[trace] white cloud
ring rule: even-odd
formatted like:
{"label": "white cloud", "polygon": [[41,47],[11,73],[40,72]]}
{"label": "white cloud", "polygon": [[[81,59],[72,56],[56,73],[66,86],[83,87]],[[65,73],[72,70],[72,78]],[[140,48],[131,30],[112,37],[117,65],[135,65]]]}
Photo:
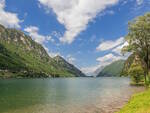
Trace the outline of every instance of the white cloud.
{"label": "white cloud", "polygon": [[137,4],[138,5],[139,5],[143,4],[144,0],[136,0]]}
{"label": "white cloud", "polygon": [[94,75],[94,73],[97,69],[101,67],[100,65],[96,65],[96,66],[85,67],[81,68],[81,71],[85,73],[85,74],[90,76],[93,75]]}
{"label": "white cloud", "polygon": [[14,28],[20,28],[20,27],[19,23],[21,22],[19,19],[17,14],[16,13],[12,13],[7,11],[5,11],[5,0],[0,0],[0,24],[4,25],[6,27],[14,27],[12,28],[16,27]]}
{"label": "white cloud", "polygon": [[123,47],[128,45],[127,41],[126,43],[125,41],[123,44],[113,49],[112,52],[117,53],[115,54],[121,55],[121,51]]}
{"label": "white cloud", "polygon": [[45,46],[43,46],[46,51],[47,52],[49,56],[53,58],[59,55],[60,56],[62,55],[58,52],[53,52],[49,50],[50,49]]}
{"label": "white cloud", "polygon": [[110,40],[101,42],[97,48],[95,49],[98,51],[104,51],[112,49],[124,43],[124,37],[122,37],[114,41]]}
{"label": "white cloud", "polygon": [[66,59],[69,63],[74,64],[75,64],[76,58],[75,58],[71,55],[67,55]]}
{"label": "white cloud", "polygon": [[54,42],[54,39],[50,36],[44,36],[39,34],[38,31],[39,33],[39,28],[35,26],[30,26],[24,29],[24,31],[28,33],[29,33],[29,34],[32,38],[34,40],[38,43],[42,44],[49,41],[52,42]]}
{"label": "white cloud", "polygon": [[57,56],[61,56],[62,55],[58,52],[49,52],[51,51],[48,52],[49,56],[53,58]]}
{"label": "white cloud", "polygon": [[[129,45],[127,44],[129,43],[125,42],[124,37],[122,37],[114,41],[109,40],[107,41],[102,42],[96,49],[100,51],[112,50],[110,52],[110,53],[104,56],[96,58],[98,59],[96,60],[100,62],[100,64],[104,65],[104,66],[109,64],[115,61],[122,59],[125,59],[129,56],[127,55],[123,56],[121,53],[121,49],[125,46]],[[117,55],[112,54],[114,53]]]}
{"label": "white cloud", "polygon": [[66,31],[63,37],[61,38],[60,39],[61,42],[68,43],[70,44],[71,43],[75,40],[76,36],[80,34],[80,32],[84,31],[87,27],[88,23],[92,21],[96,16],[96,15],[100,13],[104,10],[109,6],[115,5],[120,0],[62,0],[39,0],[40,3],[48,9],[51,10],[51,8],[56,15],[58,21],[65,26],[66,30]]}
{"label": "white cloud", "polygon": [[102,57],[98,57],[97,60],[98,61],[104,65],[108,65],[109,64],[120,59],[124,59],[123,58],[122,56],[115,56],[114,54],[110,53]]}

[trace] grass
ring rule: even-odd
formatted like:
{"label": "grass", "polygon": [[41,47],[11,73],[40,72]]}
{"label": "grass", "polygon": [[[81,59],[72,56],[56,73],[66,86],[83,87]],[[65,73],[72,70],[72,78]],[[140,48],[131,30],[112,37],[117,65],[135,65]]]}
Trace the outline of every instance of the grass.
{"label": "grass", "polygon": [[123,107],[120,111],[120,112],[117,113],[150,113],[150,89],[147,90],[141,93],[137,94],[136,94],[133,96],[132,97],[128,103],[128,104]]}

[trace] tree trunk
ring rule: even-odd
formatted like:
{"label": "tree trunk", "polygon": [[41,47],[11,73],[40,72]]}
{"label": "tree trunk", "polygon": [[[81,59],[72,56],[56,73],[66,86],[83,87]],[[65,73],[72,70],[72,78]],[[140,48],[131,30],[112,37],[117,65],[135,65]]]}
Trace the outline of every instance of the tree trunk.
{"label": "tree trunk", "polygon": [[149,47],[147,47],[147,75],[149,79]]}
{"label": "tree trunk", "polygon": [[145,71],[144,74],[145,84],[147,82],[146,75],[147,75]]}

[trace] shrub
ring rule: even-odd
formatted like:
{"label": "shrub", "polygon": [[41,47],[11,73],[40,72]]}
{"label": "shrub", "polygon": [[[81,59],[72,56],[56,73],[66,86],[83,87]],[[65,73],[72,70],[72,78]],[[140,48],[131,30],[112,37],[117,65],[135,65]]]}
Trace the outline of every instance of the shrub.
{"label": "shrub", "polygon": [[134,63],[133,63],[128,71],[129,75],[130,75],[132,80],[134,81],[132,82],[138,83],[142,81],[144,74],[144,72],[141,66],[141,65]]}

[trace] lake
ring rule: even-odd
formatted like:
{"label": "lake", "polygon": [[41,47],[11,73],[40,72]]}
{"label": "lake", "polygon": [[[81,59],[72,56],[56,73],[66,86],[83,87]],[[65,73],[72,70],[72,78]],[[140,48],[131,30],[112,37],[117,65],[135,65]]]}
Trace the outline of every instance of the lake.
{"label": "lake", "polygon": [[105,78],[65,78],[43,79],[12,79],[0,80],[0,113],[103,113],[117,110],[123,103],[127,102],[129,98],[133,93],[141,90],[141,88],[137,87],[133,87],[129,85],[130,80],[128,79],[130,78],[107,78],[103,77]]}

